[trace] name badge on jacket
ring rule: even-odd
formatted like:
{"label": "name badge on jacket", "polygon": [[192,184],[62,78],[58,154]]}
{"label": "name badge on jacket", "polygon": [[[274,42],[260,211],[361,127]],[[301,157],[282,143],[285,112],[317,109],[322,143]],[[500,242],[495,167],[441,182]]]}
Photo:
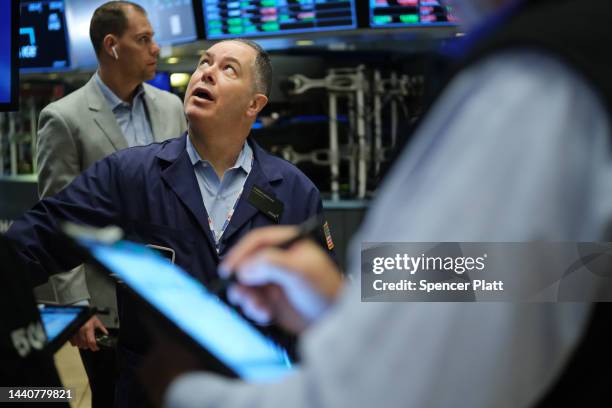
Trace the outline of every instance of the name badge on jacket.
{"label": "name badge on jacket", "polygon": [[260,211],[275,223],[279,223],[285,205],[277,199],[256,186],[253,186],[248,197],[248,202]]}

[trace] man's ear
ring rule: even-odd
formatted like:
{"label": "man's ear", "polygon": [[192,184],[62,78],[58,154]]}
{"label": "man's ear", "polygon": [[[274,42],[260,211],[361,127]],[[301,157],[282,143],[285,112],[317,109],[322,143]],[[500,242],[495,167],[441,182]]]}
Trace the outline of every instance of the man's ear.
{"label": "man's ear", "polygon": [[268,98],[263,94],[257,93],[251,101],[247,110],[247,116],[252,117],[257,116],[260,111],[264,108],[268,101]]}
{"label": "man's ear", "polygon": [[115,59],[116,59],[114,54],[113,51],[113,47],[116,47],[118,44],[117,38],[112,34],[108,34],[104,37],[103,42],[103,52],[107,54],[110,58]]}

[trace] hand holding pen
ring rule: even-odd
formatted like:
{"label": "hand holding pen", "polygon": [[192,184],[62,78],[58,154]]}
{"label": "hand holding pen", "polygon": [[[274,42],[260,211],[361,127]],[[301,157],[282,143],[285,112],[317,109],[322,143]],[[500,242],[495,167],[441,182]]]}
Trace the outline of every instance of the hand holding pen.
{"label": "hand holding pen", "polygon": [[[233,273],[227,269],[228,262],[231,262],[232,256],[237,257],[242,257],[242,249],[249,252],[253,251],[257,248],[251,245],[251,242],[245,241],[251,238],[251,233],[245,239],[238,244],[238,248],[232,251],[225,262],[220,265],[219,270],[219,274],[220,278],[209,285],[209,291],[218,295],[224,292],[230,284],[237,283],[237,278],[236,273]],[[297,231],[289,235],[289,237],[277,243],[268,245],[281,249],[288,249],[295,243],[309,238],[316,239],[316,235],[322,224],[320,215],[316,215],[309,218],[301,224],[297,226]],[[263,245],[267,241],[259,241]]]}
{"label": "hand holding pen", "polygon": [[306,238],[313,235],[321,225],[320,220],[317,218],[308,220],[299,227],[281,226],[261,228],[253,231],[243,238],[230,253],[220,267],[220,276],[226,278],[220,287],[227,288],[229,284],[228,299],[233,303],[241,307],[246,314],[256,321],[263,324],[275,321],[290,331],[299,332],[321,316],[335,300],[342,286],[342,277],[337,267],[326,252],[312,240]]}

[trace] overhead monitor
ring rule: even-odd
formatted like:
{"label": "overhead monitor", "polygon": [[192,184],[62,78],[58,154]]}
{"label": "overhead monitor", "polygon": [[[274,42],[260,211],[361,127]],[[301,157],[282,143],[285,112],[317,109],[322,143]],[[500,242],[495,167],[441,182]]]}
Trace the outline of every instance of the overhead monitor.
{"label": "overhead monitor", "polygon": [[35,1],[21,0],[20,6],[19,51],[19,67],[24,71],[40,71],[59,70],[68,68],[70,64],[67,42],[67,34],[64,7],[64,1],[48,0]]}
{"label": "overhead monitor", "polygon": [[[188,42],[197,39],[197,32],[194,15],[192,0],[136,0],[135,2],[144,8],[155,33],[154,39],[161,46]],[[99,6],[107,2],[106,0],[66,0],[66,12],[69,30],[69,39],[73,65],[80,68],[91,68],[97,66],[97,61],[89,35],[89,25],[94,12]]]}
{"label": "overhead monitor", "polygon": [[443,25],[453,25],[457,23],[457,20],[449,7],[443,6],[439,0],[369,0],[370,4],[369,13],[369,18],[370,26],[374,28],[383,28],[420,26]]}
{"label": "overhead monitor", "polygon": [[18,0],[0,1],[0,111],[17,110],[19,92],[18,88],[19,82],[17,67],[18,41],[19,17]]}
{"label": "overhead monitor", "polygon": [[146,9],[149,19],[155,31],[155,39],[161,45],[175,44],[189,42],[197,39],[197,35],[192,0],[143,0],[136,2]]}
{"label": "overhead monitor", "polygon": [[296,33],[307,33],[326,31],[352,29],[356,28],[357,24],[355,0],[235,0],[203,0],[202,11],[204,15],[206,38],[211,39],[281,35]]}

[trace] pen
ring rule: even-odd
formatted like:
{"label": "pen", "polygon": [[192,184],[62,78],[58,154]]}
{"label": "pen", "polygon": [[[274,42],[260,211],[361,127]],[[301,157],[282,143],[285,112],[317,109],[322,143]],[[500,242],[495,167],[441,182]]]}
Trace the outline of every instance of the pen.
{"label": "pen", "polygon": [[[309,218],[298,226],[298,233],[286,240],[273,246],[282,249],[287,249],[297,242],[310,237],[314,236],[321,224],[321,218],[318,214]],[[209,292],[219,295],[227,289],[230,284],[237,283],[236,273],[232,273],[228,278],[219,278],[211,283],[208,288]]]}

